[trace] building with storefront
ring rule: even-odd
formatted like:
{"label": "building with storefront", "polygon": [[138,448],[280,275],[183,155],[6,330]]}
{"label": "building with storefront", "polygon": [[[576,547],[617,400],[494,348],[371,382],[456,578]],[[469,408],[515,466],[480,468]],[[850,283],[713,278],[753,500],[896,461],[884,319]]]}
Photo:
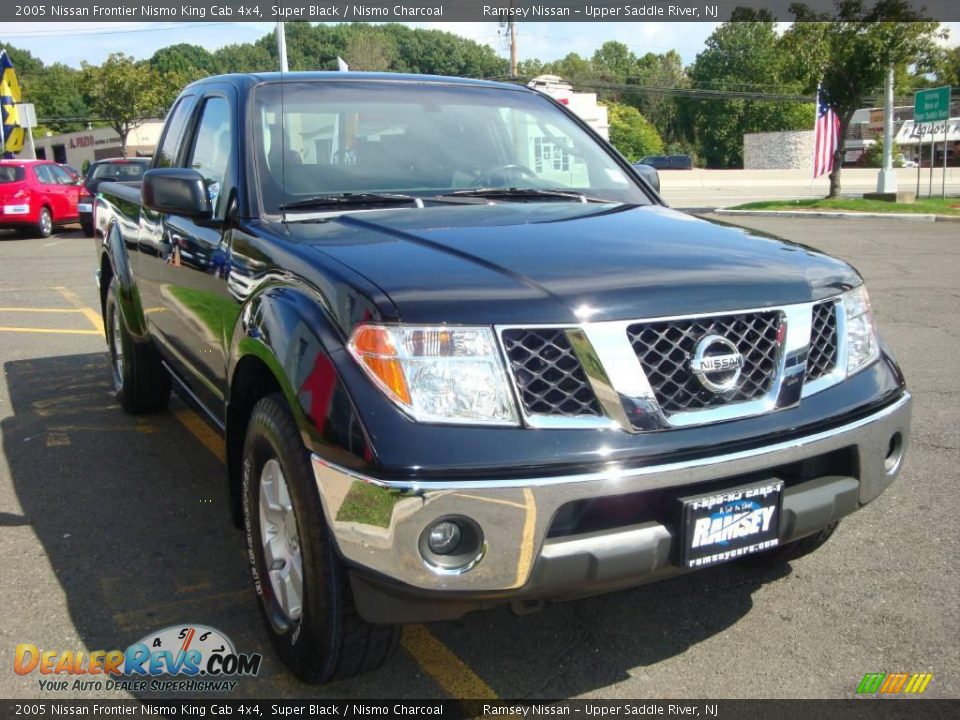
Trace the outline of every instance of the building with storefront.
{"label": "building with storefront", "polygon": [[[57,135],[35,136],[34,141],[37,158],[52,160],[56,162],[69,164],[79,170],[85,161],[92,162],[96,160],[121,156],[120,136],[112,129],[100,127]],[[147,120],[129,133],[127,140],[127,156],[151,156],[158,142],[163,125],[163,120]],[[29,151],[25,145],[23,156]]]}
{"label": "building with storefront", "polygon": [[[913,119],[914,111],[913,105],[894,107],[894,129],[897,152],[905,160],[929,167],[931,160],[931,142],[934,146],[934,167],[942,167],[946,151],[947,166],[960,166],[960,100],[951,103],[951,119],[945,122],[915,126]],[[812,166],[813,148],[813,129],[806,131],[752,133],[744,135],[744,169],[803,169]],[[884,108],[863,108],[854,112],[844,143],[844,166],[851,167],[862,166],[865,153],[883,138]]]}

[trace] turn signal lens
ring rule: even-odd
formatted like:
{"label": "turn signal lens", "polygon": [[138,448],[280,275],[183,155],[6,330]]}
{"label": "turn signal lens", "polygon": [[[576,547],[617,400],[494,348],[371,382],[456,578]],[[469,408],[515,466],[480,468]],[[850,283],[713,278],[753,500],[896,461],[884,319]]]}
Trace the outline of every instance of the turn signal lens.
{"label": "turn signal lens", "polygon": [[370,324],[358,326],[347,347],[364,369],[390,398],[416,419],[427,422],[516,425],[518,418],[492,329],[483,327],[455,327],[383,326]]}
{"label": "turn signal lens", "polygon": [[359,327],[351,343],[351,350],[371,376],[380,383],[393,399],[406,405],[410,405],[410,396],[405,377],[390,333],[383,327],[367,325]]}

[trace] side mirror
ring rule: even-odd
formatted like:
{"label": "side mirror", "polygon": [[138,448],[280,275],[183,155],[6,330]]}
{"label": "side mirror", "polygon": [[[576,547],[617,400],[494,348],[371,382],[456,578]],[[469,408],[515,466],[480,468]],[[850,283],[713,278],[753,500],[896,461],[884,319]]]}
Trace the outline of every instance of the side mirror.
{"label": "side mirror", "polygon": [[637,163],[632,166],[638,174],[659,193],[661,188],[660,185],[660,180],[658,171],[652,166],[641,163]]}
{"label": "side mirror", "polygon": [[205,181],[196,170],[183,168],[163,168],[149,170],[144,174],[142,186],[142,199],[146,207],[157,212],[201,219],[211,217],[212,211]]}

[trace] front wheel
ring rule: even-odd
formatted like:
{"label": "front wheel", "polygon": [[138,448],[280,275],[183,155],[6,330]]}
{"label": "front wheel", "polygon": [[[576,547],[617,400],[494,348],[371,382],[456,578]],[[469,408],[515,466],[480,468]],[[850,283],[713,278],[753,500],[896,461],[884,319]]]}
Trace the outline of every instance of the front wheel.
{"label": "front wheel", "polygon": [[338,556],[327,525],[306,452],[300,440],[299,431],[282,395],[277,394],[261,399],[254,408],[247,429],[243,453],[243,515],[252,576],[267,630],[278,655],[296,676],[308,683],[321,683],[348,678],[379,667],[390,657],[397,645],[399,626],[367,624],[357,613],[346,568]]}

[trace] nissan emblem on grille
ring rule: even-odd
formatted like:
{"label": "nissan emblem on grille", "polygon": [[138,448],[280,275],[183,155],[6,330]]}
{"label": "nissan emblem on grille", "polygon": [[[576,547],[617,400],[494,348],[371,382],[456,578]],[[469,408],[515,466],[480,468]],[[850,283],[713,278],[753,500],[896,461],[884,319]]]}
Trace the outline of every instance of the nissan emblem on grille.
{"label": "nissan emblem on grille", "polygon": [[743,365],[743,357],[734,343],[719,335],[711,334],[703,337],[696,344],[693,356],[690,361],[690,368],[697,379],[706,389],[716,393],[724,393],[736,388]]}

